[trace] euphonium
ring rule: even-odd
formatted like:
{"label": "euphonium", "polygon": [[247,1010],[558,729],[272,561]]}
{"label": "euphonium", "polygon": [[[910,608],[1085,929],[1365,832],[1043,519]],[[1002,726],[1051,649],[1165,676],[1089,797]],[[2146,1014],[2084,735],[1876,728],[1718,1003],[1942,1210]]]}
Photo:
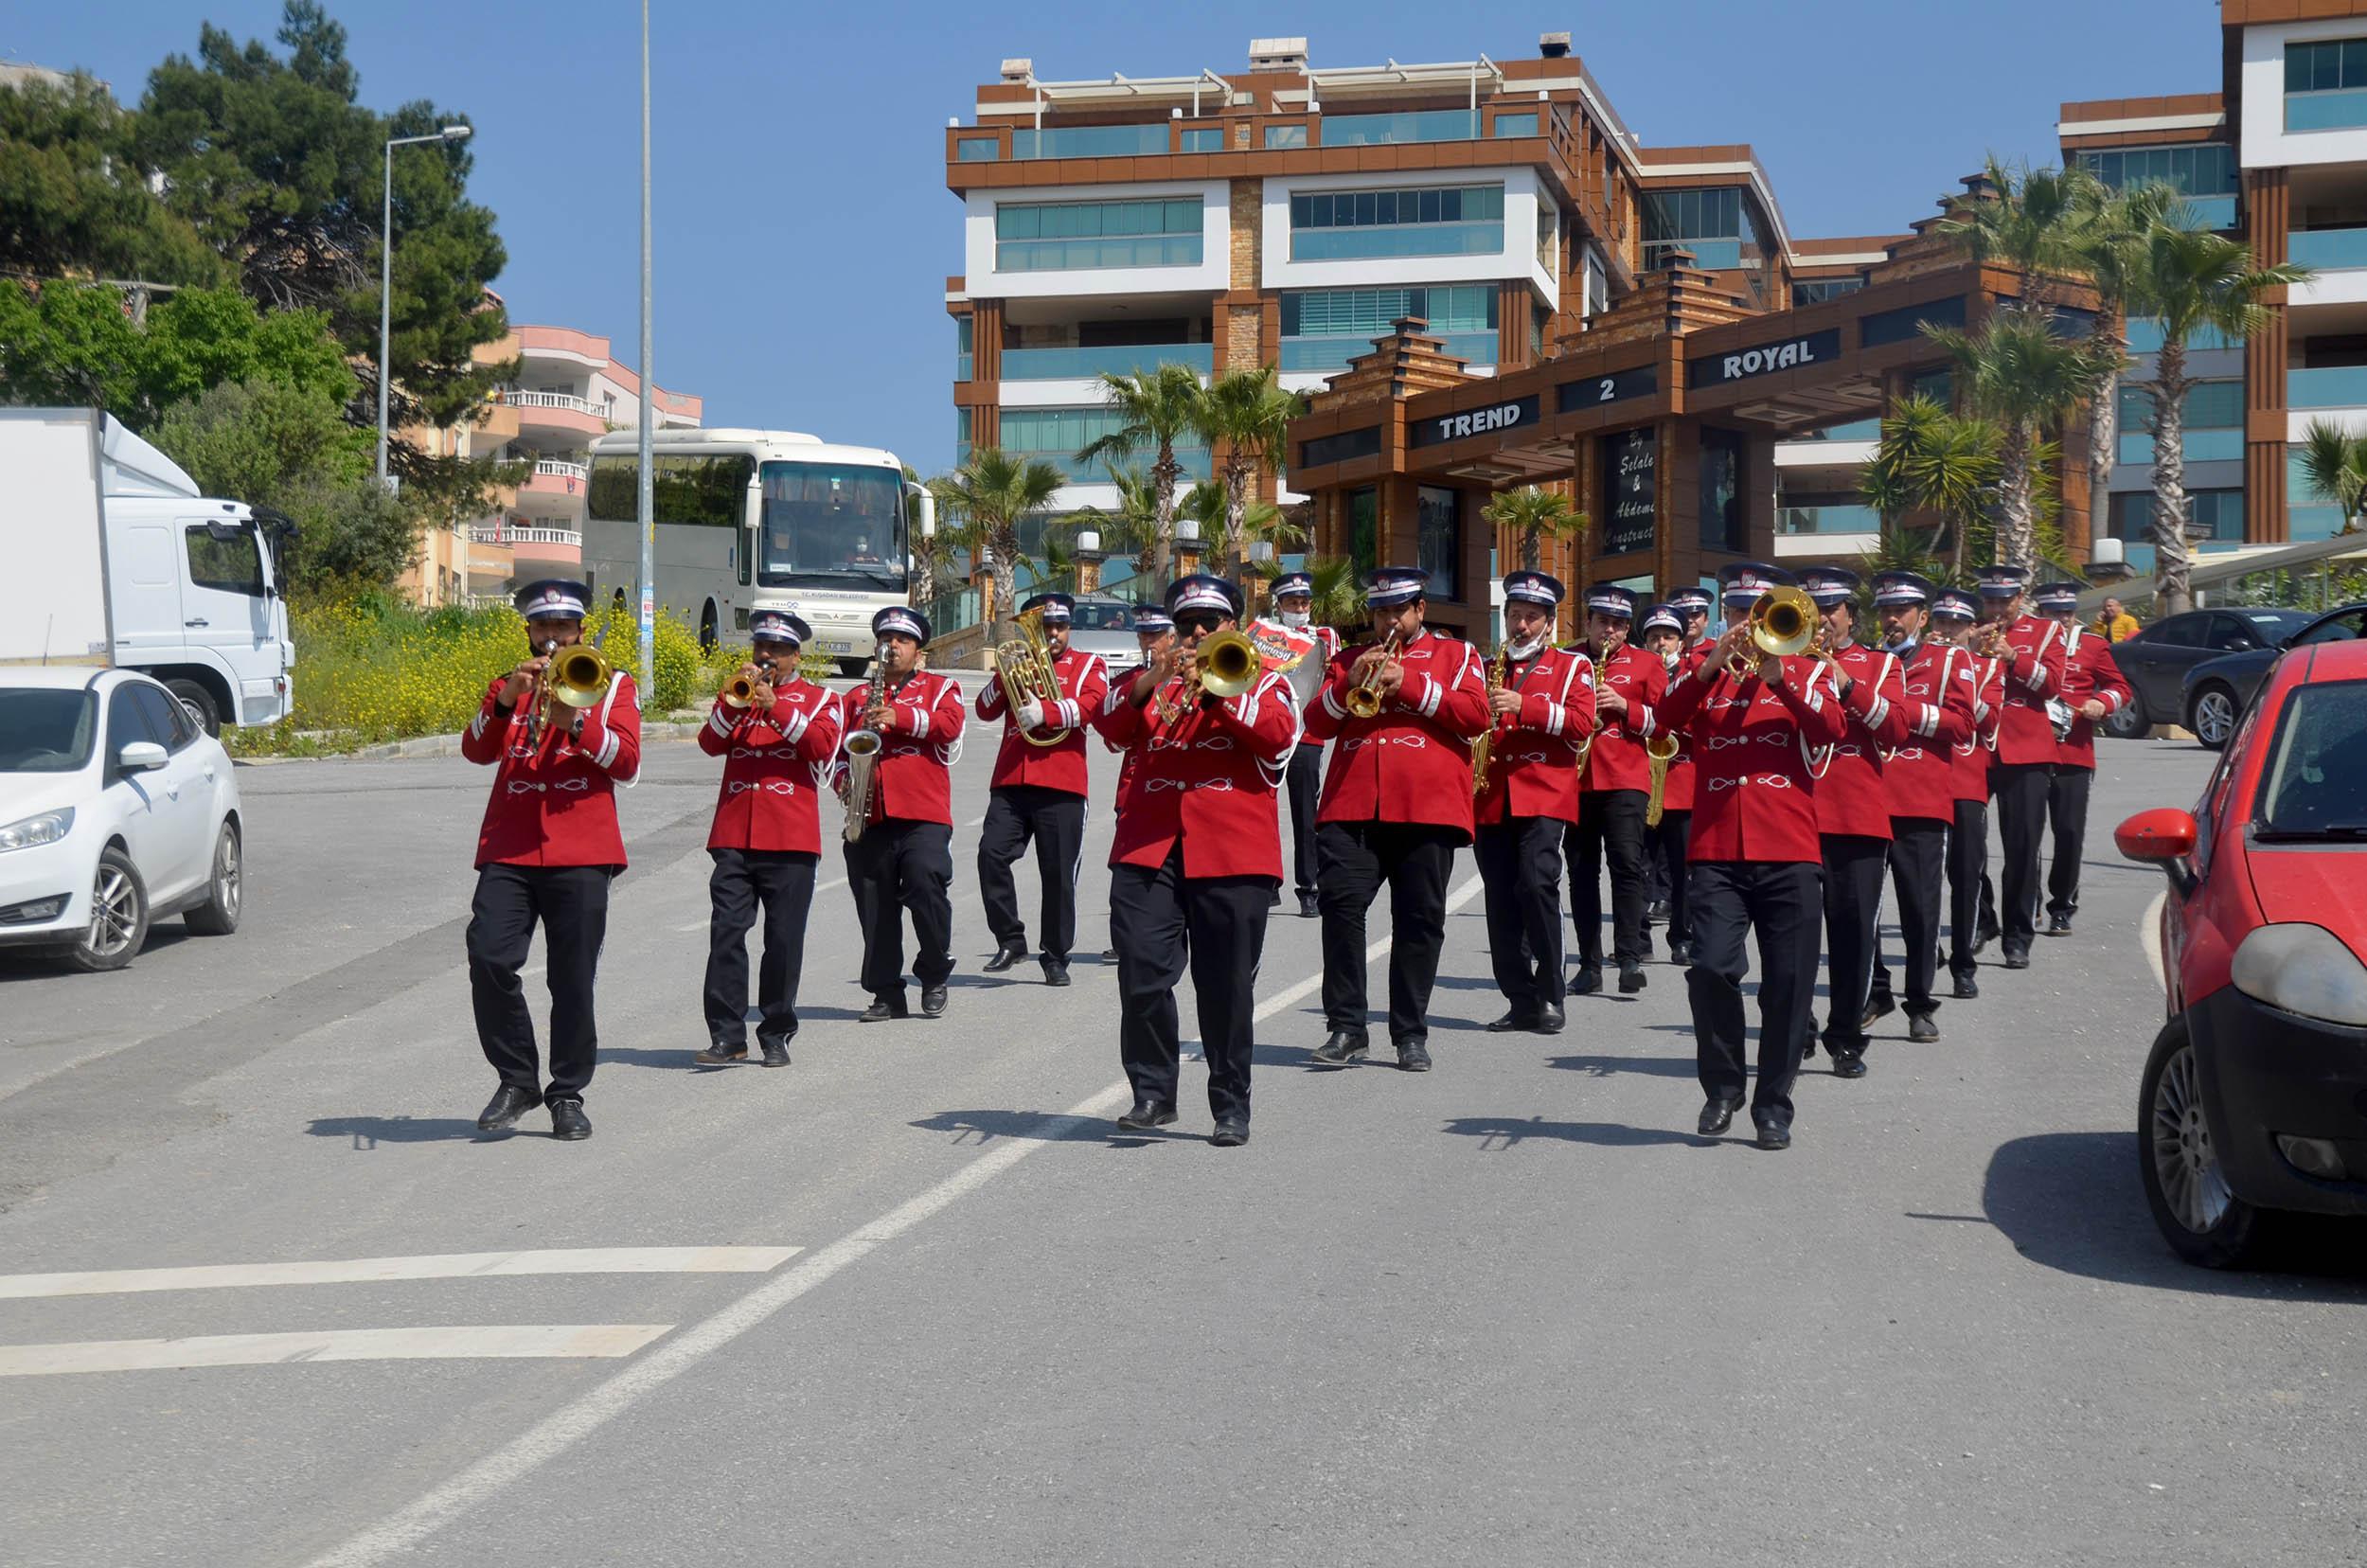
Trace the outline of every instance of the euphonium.
{"label": "euphonium", "polygon": [[1379,713],[1382,700],[1379,685],[1382,671],[1389,661],[1397,655],[1402,644],[1402,633],[1394,627],[1380,646],[1380,657],[1372,664],[1365,678],[1348,691],[1345,704],[1352,715],[1361,719],[1372,719]]}
{"label": "euphonium", "polygon": [[1646,742],[1647,767],[1649,781],[1645,823],[1648,827],[1657,827],[1664,815],[1666,779],[1669,768],[1680,748],[1678,737],[1664,732],[1651,736]]}
{"label": "euphonium", "polygon": [[1475,742],[1472,754],[1472,790],[1475,798],[1486,792],[1491,760],[1492,743],[1496,721],[1491,700],[1506,686],[1509,668],[1509,645],[1503,643],[1486,666],[1486,692],[1490,700],[1489,727]]}
{"label": "euphonium", "polygon": [[[1048,705],[1061,701],[1055,662],[1043,632],[1041,607],[1021,613],[1013,622],[1022,635],[996,645],[996,670],[1006,703],[1014,717],[1025,703],[1033,701]],[[1059,744],[1063,738],[1061,732],[1040,733],[1023,728],[1020,733],[1028,743],[1043,748]]]}
{"label": "euphonium", "polygon": [[[845,842],[853,843],[861,838],[865,829],[876,786],[877,758],[883,740],[877,731],[866,727],[848,732],[841,745],[847,759],[846,815],[844,831]],[[876,650],[859,712],[865,712],[880,702],[885,690],[885,673],[882,658]]]}

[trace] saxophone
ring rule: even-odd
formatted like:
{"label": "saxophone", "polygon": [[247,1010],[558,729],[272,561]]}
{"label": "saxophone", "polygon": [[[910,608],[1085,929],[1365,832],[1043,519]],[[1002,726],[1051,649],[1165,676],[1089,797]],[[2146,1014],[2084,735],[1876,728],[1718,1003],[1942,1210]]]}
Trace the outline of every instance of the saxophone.
{"label": "saxophone", "polygon": [[1475,742],[1472,753],[1472,791],[1475,799],[1486,792],[1492,757],[1492,742],[1498,721],[1493,709],[1493,699],[1507,684],[1509,668],[1509,644],[1501,643],[1497,651],[1487,664],[1486,691],[1490,702],[1488,729]]}
{"label": "saxophone", "polygon": [[[847,733],[842,744],[847,761],[845,838],[850,844],[860,840],[866,826],[876,790],[877,760],[883,739],[876,730],[864,728]],[[884,694],[886,676],[881,657],[876,651],[858,712],[865,712],[878,704]]]}

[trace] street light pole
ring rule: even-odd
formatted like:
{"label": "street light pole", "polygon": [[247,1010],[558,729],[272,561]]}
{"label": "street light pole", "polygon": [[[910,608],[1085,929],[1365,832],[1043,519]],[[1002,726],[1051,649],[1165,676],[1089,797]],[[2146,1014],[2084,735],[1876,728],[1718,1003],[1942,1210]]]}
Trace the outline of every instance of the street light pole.
{"label": "street light pole", "polygon": [[641,0],[641,186],[639,403],[637,458],[637,523],[640,538],[640,595],[638,619],[641,698],[646,704],[654,690],[654,547],[652,425],[654,402],[651,309],[651,159],[649,0]]}
{"label": "street light pole", "polygon": [[389,139],[385,142],[383,193],[382,272],[382,322],[377,371],[378,386],[378,414],[376,476],[381,490],[387,488],[389,445],[389,369],[391,313],[391,177],[393,150],[399,146],[464,140],[473,133],[468,125],[444,126],[435,134]]}

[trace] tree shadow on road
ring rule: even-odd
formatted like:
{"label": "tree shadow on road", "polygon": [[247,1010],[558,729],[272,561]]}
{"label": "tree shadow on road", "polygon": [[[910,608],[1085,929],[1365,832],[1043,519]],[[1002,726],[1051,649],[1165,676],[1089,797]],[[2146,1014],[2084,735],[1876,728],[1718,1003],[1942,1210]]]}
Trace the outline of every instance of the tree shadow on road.
{"label": "tree shadow on road", "polygon": [[307,1131],[316,1137],[350,1138],[353,1149],[364,1152],[382,1143],[418,1143],[454,1141],[491,1143],[504,1141],[516,1134],[508,1131],[491,1132],[479,1130],[472,1119],[446,1118],[384,1117],[357,1115],[318,1118],[310,1123]]}
{"label": "tree shadow on road", "polygon": [[1699,1068],[1695,1057],[1628,1057],[1594,1055],[1573,1055],[1550,1058],[1547,1064],[1554,1068],[1583,1072],[1595,1077],[1604,1077],[1624,1073],[1662,1077],[1694,1078]]}
{"label": "tree shadow on road", "polygon": [[2023,1256],[2043,1265],[2083,1276],[2204,1294],[2265,1299],[2367,1302],[2367,1222],[2313,1216],[2277,1216],[2257,1271],[2213,1271],[2187,1264],[2171,1253],[2153,1222],[2139,1184],[2135,1131],[2051,1132],[2009,1141],[1994,1152],[1984,1183],[1984,1212]]}
{"label": "tree shadow on road", "polygon": [[1623,1124],[1597,1122],[1548,1121],[1540,1117],[1468,1117],[1449,1119],[1443,1130],[1453,1134],[1479,1138],[1482,1151],[1504,1151],[1531,1139],[1546,1139],[1603,1147],[1625,1148],[1662,1145],[1714,1147],[1718,1141],[1668,1129],[1634,1127]]}
{"label": "tree shadow on road", "polygon": [[1173,1135],[1162,1132],[1141,1133],[1117,1131],[1112,1119],[1055,1114],[991,1109],[942,1112],[908,1124],[921,1130],[953,1133],[956,1146],[976,1146],[1008,1138],[1024,1138],[1049,1142],[1101,1143],[1115,1147],[1141,1147],[1172,1141]]}

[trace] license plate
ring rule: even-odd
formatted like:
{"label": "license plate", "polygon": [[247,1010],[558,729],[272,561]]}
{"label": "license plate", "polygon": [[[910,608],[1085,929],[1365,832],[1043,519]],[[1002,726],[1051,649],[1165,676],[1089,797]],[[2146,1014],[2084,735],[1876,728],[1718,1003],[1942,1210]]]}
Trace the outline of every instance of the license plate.
{"label": "license plate", "polygon": [[838,653],[850,653],[852,650],[851,642],[844,640],[825,640],[823,644],[826,650]]}

